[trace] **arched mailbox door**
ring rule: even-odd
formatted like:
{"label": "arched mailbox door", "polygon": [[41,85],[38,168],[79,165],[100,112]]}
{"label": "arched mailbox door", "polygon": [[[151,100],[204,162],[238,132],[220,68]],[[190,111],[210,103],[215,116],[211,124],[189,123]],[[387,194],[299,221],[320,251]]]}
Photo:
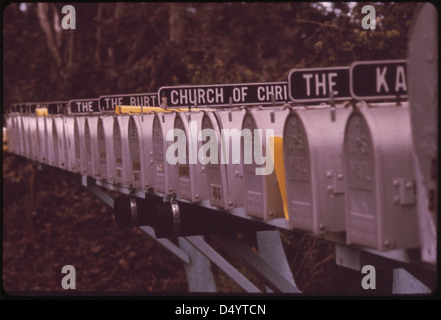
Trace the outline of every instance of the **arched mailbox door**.
{"label": "arched mailbox door", "polygon": [[37,142],[37,138],[36,121],[37,123],[36,116],[32,114],[28,116],[28,122],[29,128],[28,135],[30,147],[30,158],[34,160],[37,160],[38,155]]}
{"label": "arched mailbox door", "polygon": [[336,108],[336,117],[332,120],[329,106],[307,109],[303,108],[291,109],[285,123],[283,144],[289,217],[290,224],[293,228],[310,231],[316,234],[321,234],[327,232],[337,232],[345,230],[345,190],[344,185],[345,181],[342,158],[343,148],[343,137],[346,121],[350,111],[341,107]]}
{"label": "arched mailbox door", "polygon": [[141,163],[141,159],[144,159],[144,152],[143,147],[141,143],[140,132],[141,131],[140,126],[138,122],[137,116],[132,115],[129,120],[128,127],[128,138],[130,158],[130,164],[132,175],[130,178],[132,186],[137,189],[143,189],[145,179],[144,178],[142,173],[145,169],[143,164]]}
{"label": "arched mailbox door", "polygon": [[[12,134],[12,119],[10,115],[7,115],[6,120],[6,133],[8,141],[8,147],[9,152],[13,152],[13,146],[14,142],[13,141],[13,137],[12,139],[10,138]],[[12,147],[12,149],[11,150],[11,145]]]}
{"label": "arched mailbox door", "polygon": [[98,125],[98,116],[88,116],[85,121],[85,127],[84,131],[85,135],[85,153],[86,171],[88,176],[95,177],[99,177],[100,165],[99,166],[98,139],[97,133],[98,129],[97,127]]}
{"label": "arched mailbox door", "polygon": [[[243,207],[243,190],[244,186],[243,182],[242,163],[240,157],[240,131],[245,113],[245,110],[221,110],[212,112],[205,112],[202,121],[202,130],[206,129],[207,136],[203,140],[209,140],[212,147],[206,149],[206,155],[208,163],[205,166],[210,205],[222,208],[227,210],[237,207]],[[212,152],[217,153],[217,155],[211,154]]]}
{"label": "arched mailbox door", "polygon": [[32,159],[33,154],[33,150],[32,139],[29,125],[30,117],[29,115],[22,115],[22,133],[25,141],[24,156]]}
{"label": "arched mailbox door", "polygon": [[283,128],[288,111],[287,109],[275,108],[266,108],[264,109],[252,109],[248,111],[244,117],[242,127],[243,134],[242,153],[244,184],[244,205],[246,214],[252,216],[267,220],[284,217],[284,212],[283,203],[274,165],[274,161],[273,156],[283,156],[272,151],[271,141],[275,136],[282,137],[283,133]]}
{"label": "arched mailbox door", "polygon": [[85,124],[85,117],[81,116],[76,116],[74,120],[74,140],[75,160],[74,171],[81,174],[85,174],[87,173],[85,149],[85,136],[84,132]]}
{"label": "arched mailbox door", "polygon": [[152,130],[153,148],[154,174],[154,191],[160,193],[167,195],[171,195],[176,193],[177,187],[176,183],[177,179],[175,176],[175,170],[172,170],[171,166],[167,161],[166,156],[168,147],[174,142],[166,140],[167,132],[173,129],[176,112],[170,113],[157,113],[154,118]]}
{"label": "arched mailbox door", "polygon": [[115,117],[113,125],[114,157],[115,155],[115,179],[116,183],[122,185],[126,186],[130,186],[131,182],[131,177],[133,176],[132,167],[130,164],[130,155],[128,143],[128,125],[130,117],[127,115],[120,115]]}
{"label": "arched mailbox door", "polygon": [[45,143],[44,126],[44,117],[39,116],[41,117],[37,117],[36,121],[37,139],[37,157],[38,161],[43,162],[45,161],[45,147],[46,141]]}
{"label": "arched mailbox door", "polygon": [[46,143],[45,142],[45,147],[46,163],[50,165],[52,165],[54,157],[53,156],[53,141],[52,134],[53,136],[52,129],[52,117],[50,116],[44,118],[44,135]]}
{"label": "arched mailbox door", "polygon": [[176,139],[185,139],[186,143],[185,158],[185,163],[177,163],[172,169],[176,171],[174,175],[179,180],[174,184],[178,186],[177,190],[177,194],[179,198],[194,202],[198,202],[205,199],[208,199],[208,195],[206,177],[206,170],[205,166],[198,158],[198,152],[201,148],[202,142],[198,140],[198,135],[202,129],[202,120],[204,113],[200,111],[194,112],[182,112],[178,113],[175,119],[174,128],[176,130],[175,134],[178,135],[182,134],[182,137],[176,137]]}
{"label": "arched mailbox door", "polygon": [[64,118],[65,130],[65,137],[66,141],[65,146],[67,149],[67,154],[68,158],[67,163],[65,167],[69,170],[75,172],[75,166],[76,162],[75,153],[75,131],[74,127],[75,125],[75,121],[74,117],[70,116],[65,116]]}
{"label": "arched mailbox door", "polygon": [[64,168],[64,143],[63,139],[64,123],[62,116],[56,115],[58,116],[53,116],[52,127],[53,143],[54,165],[56,167],[60,168]]}
{"label": "arched mailbox door", "polygon": [[134,188],[139,189],[143,189],[147,191],[153,187],[153,180],[154,176],[153,165],[152,129],[154,117],[154,114],[150,113],[149,114],[137,115],[131,115],[128,126],[129,152],[130,154],[132,175],[131,182]]}
{"label": "arched mailbox door", "polygon": [[108,115],[109,116],[100,116],[98,120],[97,127],[98,146],[99,160],[99,169],[100,179],[113,183],[115,180],[115,161],[113,143],[113,128],[114,120],[112,116]]}
{"label": "arched mailbox door", "polygon": [[18,145],[17,138],[18,138],[16,134],[16,116],[14,113],[10,114],[9,113],[8,119],[9,123],[7,131],[8,144],[8,148],[9,152],[13,153],[17,153],[17,143]]}
{"label": "arched mailbox door", "polygon": [[400,248],[410,248],[419,246],[416,209],[412,156],[411,150],[410,125],[408,103],[403,103],[403,107],[392,104],[380,104],[367,107],[362,107],[352,112],[347,122],[344,140],[344,164],[346,180],[346,232],[348,244],[356,244],[374,248],[381,251]]}

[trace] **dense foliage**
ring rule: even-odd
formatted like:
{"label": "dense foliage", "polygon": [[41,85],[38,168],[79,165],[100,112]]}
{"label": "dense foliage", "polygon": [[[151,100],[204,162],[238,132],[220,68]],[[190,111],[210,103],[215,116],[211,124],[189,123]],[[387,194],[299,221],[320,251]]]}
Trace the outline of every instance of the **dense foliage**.
{"label": "dense foliage", "polygon": [[74,98],[93,98],[104,94],[121,93],[154,92],[164,85],[225,83],[263,81],[285,81],[290,68],[347,65],[356,60],[406,58],[406,44],[414,3],[375,3],[377,18],[376,30],[364,30],[361,25],[363,3],[356,3],[352,6],[339,2],[325,6],[318,3],[274,2],[262,3],[235,2],[227,3],[78,3],[74,5],[76,12],[76,30],[63,30],[59,24],[65,15],[60,13],[63,4],[47,3],[28,3],[26,8],[16,2],[4,8],[3,19],[4,107],[14,102],[68,100]]}

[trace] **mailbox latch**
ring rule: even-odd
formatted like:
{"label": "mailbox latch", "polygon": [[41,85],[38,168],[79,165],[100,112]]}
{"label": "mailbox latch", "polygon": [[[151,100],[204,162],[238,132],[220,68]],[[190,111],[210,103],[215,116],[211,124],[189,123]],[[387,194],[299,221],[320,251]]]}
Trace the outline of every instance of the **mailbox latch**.
{"label": "mailbox latch", "polygon": [[343,171],[328,170],[326,171],[327,185],[327,192],[335,194],[344,193],[345,189],[344,180],[344,175]]}
{"label": "mailbox latch", "polygon": [[414,181],[411,179],[397,178],[393,180],[394,189],[395,189],[394,197],[393,199],[395,204],[406,205],[410,205],[415,203],[415,190]]}

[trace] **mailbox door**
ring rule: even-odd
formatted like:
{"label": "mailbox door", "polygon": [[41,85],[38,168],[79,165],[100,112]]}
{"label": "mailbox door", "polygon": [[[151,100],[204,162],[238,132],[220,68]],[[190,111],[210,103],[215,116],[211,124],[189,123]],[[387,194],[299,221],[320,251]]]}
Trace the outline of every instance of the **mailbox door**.
{"label": "mailbox door", "polygon": [[[206,144],[210,144],[205,151],[205,156],[207,164],[205,165],[206,175],[206,188],[208,188],[210,205],[226,209],[232,208],[234,204],[231,200],[231,203],[228,196],[228,190],[227,177],[225,165],[221,165],[220,144],[220,129],[216,118],[212,112],[205,112],[202,121],[202,129],[208,134],[205,138]],[[217,156],[211,153],[216,152]]]}
{"label": "mailbox door", "polygon": [[313,206],[312,208],[313,220],[312,228],[314,233],[318,234],[326,232],[339,232],[345,230],[345,182],[343,168],[343,141],[346,122],[350,112],[348,108],[337,107],[335,118],[331,120],[329,107],[311,110],[299,110],[295,113],[302,119],[308,139],[312,172],[312,192]]}
{"label": "mailbox door", "polygon": [[29,128],[29,116],[27,115],[23,115],[22,118],[22,131],[24,139],[23,139],[25,143],[24,144],[25,147],[24,150],[25,151],[23,155],[28,158],[31,158],[32,154],[32,150],[31,135]]}
{"label": "mailbox door", "polygon": [[85,118],[77,115],[74,119],[74,135],[75,157],[75,172],[82,174],[86,174],[87,170],[86,164],[85,149],[85,136],[84,132],[85,126]]}
{"label": "mailbox door", "polygon": [[70,163],[69,165],[70,160],[68,140],[67,131],[68,131],[65,117],[63,117],[63,123],[62,136],[63,152],[63,156],[62,165],[64,169],[69,170],[70,170]]}
{"label": "mailbox door", "polygon": [[97,129],[98,143],[100,170],[100,178],[109,182],[113,184],[115,177],[115,161],[113,143],[113,125],[114,121],[112,116],[101,116],[98,121]]}
{"label": "mailbox door", "polygon": [[100,165],[99,170],[100,178],[104,180],[107,180],[107,159],[106,144],[106,140],[104,128],[103,119],[101,116],[98,121],[97,128],[98,145],[99,157],[99,163]]}
{"label": "mailbox door", "polygon": [[113,126],[114,148],[115,161],[116,175],[116,179],[115,177],[117,183],[126,186],[130,186],[130,178],[133,174],[131,170],[130,161],[130,156],[128,142],[128,124],[130,117],[125,115],[115,117]]}
{"label": "mailbox door", "polygon": [[17,137],[15,133],[15,116],[14,114],[10,114],[8,117],[9,123],[7,135],[8,141],[8,148],[9,152],[14,153],[16,153],[17,146]]}
{"label": "mailbox door", "polygon": [[375,188],[377,182],[374,147],[370,130],[368,124],[360,112],[354,112],[348,120],[346,128],[344,147],[345,175],[347,179],[346,199],[347,239],[348,244],[357,243],[373,247],[377,247],[378,227],[377,229],[379,209],[376,205],[380,203]]}
{"label": "mailbox door", "polygon": [[375,248],[382,251],[398,248],[409,248],[419,246],[416,214],[416,210],[413,186],[413,169],[412,164],[409,115],[407,107],[386,106],[379,107],[373,106],[369,108],[362,108],[353,112],[348,120],[345,132],[344,148],[345,164],[345,173],[347,177],[346,219],[347,227],[347,243],[354,243]]}
{"label": "mailbox door", "polygon": [[95,178],[99,177],[100,168],[100,164],[98,142],[97,130],[98,120],[99,116],[95,116],[91,117],[88,117],[87,121],[89,128],[91,143],[92,165],[92,171],[90,175]]}
{"label": "mailbox door", "polygon": [[[133,115],[131,116],[133,120],[131,129],[129,123],[129,138],[130,142],[129,144],[132,161],[132,168],[138,169],[139,165],[137,161],[138,157],[140,162],[140,170],[134,170],[134,176],[132,179],[134,185],[139,185],[141,182],[140,188],[144,189],[148,191],[152,189],[154,180],[153,151],[152,131],[153,121],[155,117],[154,114],[145,114],[143,115]],[[136,173],[141,175],[139,180],[134,178]]]}
{"label": "mailbox door", "polygon": [[52,128],[52,117],[45,117],[44,128],[45,134],[44,132],[45,137],[45,141],[47,142],[45,145],[46,150],[45,151],[47,164],[52,165],[53,161],[53,149]]}
{"label": "mailbox door", "polygon": [[143,158],[143,154],[142,145],[140,139],[140,132],[139,124],[135,116],[131,116],[129,121],[128,128],[128,138],[130,158],[130,162],[132,175],[130,178],[132,186],[137,189],[142,189],[144,184],[144,178],[143,180],[141,160]]}
{"label": "mailbox door", "polygon": [[29,115],[29,129],[30,139],[30,143],[32,147],[31,159],[36,160],[38,157],[37,138],[37,131],[36,124],[37,118],[35,115],[31,115],[30,117]]}
{"label": "mailbox door", "polygon": [[[240,132],[245,114],[245,110],[223,110],[214,112],[218,121],[221,132],[220,138],[221,142],[221,147],[219,150],[221,163],[225,168],[226,172],[228,201],[230,208],[237,207],[243,207],[243,192],[244,184],[243,180],[242,163],[240,148]],[[224,159],[223,160],[222,153],[229,156]]]}
{"label": "mailbox door", "polygon": [[85,158],[87,175],[94,177],[93,176],[93,169],[94,171],[93,164],[93,154],[92,149],[93,151],[91,132],[92,131],[89,124],[89,119],[86,118],[85,123],[84,133],[85,149]]}
{"label": "mailbox door", "polygon": [[[247,134],[244,130],[243,146],[242,151],[244,153],[242,157],[244,174],[245,193],[245,197],[244,201],[246,214],[268,220],[284,216],[283,204],[274,166],[273,156],[269,145],[267,145],[271,135],[278,136],[282,136],[283,132],[283,128],[288,111],[280,108],[268,108],[264,109],[255,109],[250,111],[244,118],[242,128],[248,130],[253,140],[246,142]],[[257,168],[271,170],[270,174],[262,174],[258,175],[256,171]],[[257,155],[260,159],[255,159]],[[246,159],[247,156],[252,159]]]}
{"label": "mailbox door", "polygon": [[206,165],[200,160],[198,153],[204,143],[198,139],[202,129],[202,120],[204,116],[204,112],[191,112],[186,114],[188,121],[188,128],[186,132],[189,149],[189,153],[193,148],[192,154],[188,153],[190,166],[190,179],[192,188],[191,197],[187,199],[196,202],[210,198],[209,197],[209,189],[202,186],[208,185],[207,184]]}
{"label": "mailbox door", "polygon": [[8,151],[11,152],[13,151],[13,137],[12,139],[10,138],[12,134],[12,120],[10,115],[7,115],[6,120],[6,131],[8,147]]}
{"label": "mailbox door", "polygon": [[52,124],[53,144],[54,166],[61,168],[64,168],[64,164],[63,160],[64,156],[63,152],[64,148],[63,143],[63,132],[64,128],[63,123],[63,119],[59,116],[55,116],[54,115]]}
{"label": "mailbox door", "polygon": [[176,185],[177,179],[175,173],[172,169],[166,158],[166,154],[168,147],[174,142],[166,141],[166,136],[168,131],[173,129],[176,113],[170,113],[166,114],[162,113],[157,113],[153,123],[153,157],[155,169],[154,186],[155,192],[157,192],[169,195],[176,193],[177,186]]}
{"label": "mailbox door", "polygon": [[115,159],[115,179],[116,183],[121,184],[125,183],[124,182],[123,169],[123,153],[122,130],[120,124],[118,120],[119,118],[117,117],[114,119],[113,128],[114,153]]}
{"label": "mailbox door", "polygon": [[[76,158],[75,157],[75,149],[74,128],[74,124],[75,120],[74,117],[69,116],[64,118],[65,122],[65,123],[66,145],[68,150],[68,161],[66,167],[68,170],[76,172],[75,169]],[[47,145],[47,143],[45,140],[45,144]]]}
{"label": "mailbox door", "polygon": [[[177,163],[173,169],[177,169],[178,184],[177,193],[179,197],[183,199],[192,200],[192,195],[194,192],[196,182],[194,172],[194,166],[189,164],[189,150],[190,152],[189,143],[190,143],[189,139],[188,129],[189,131],[186,115],[185,113],[181,113],[176,116],[175,121],[174,128],[181,131],[185,133],[186,146],[185,155],[185,163]],[[175,140],[179,138],[175,138]]]}
{"label": "mailbox door", "polygon": [[17,117],[17,129],[20,143],[19,144],[19,150],[18,154],[24,156],[26,151],[26,142],[24,136],[23,121],[22,117],[24,116],[19,114]]}
{"label": "mailbox door", "polygon": [[295,114],[291,114],[287,118],[284,130],[284,139],[283,144],[286,181],[286,189],[287,193],[289,217],[290,225],[294,228],[311,231],[313,231],[313,216],[312,212],[313,208],[312,182],[311,163],[310,151],[308,139],[303,122],[299,116]]}

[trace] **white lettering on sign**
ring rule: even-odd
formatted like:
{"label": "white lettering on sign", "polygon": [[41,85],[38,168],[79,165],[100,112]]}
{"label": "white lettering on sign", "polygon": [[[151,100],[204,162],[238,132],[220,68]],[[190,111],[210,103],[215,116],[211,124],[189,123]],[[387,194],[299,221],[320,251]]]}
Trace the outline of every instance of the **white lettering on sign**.
{"label": "white lettering on sign", "polygon": [[397,92],[401,89],[405,91],[407,91],[407,86],[406,82],[405,71],[403,66],[398,66],[397,68],[395,86],[395,91]]}
{"label": "white lettering on sign", "polygon": [[122,97],[117,97],[115,98],[106,98],[104,99],[106,103],[106,109],[109,110],[115,108],[117,106],[123,105],[122,104]]}
{"label": "white lettering on sign", "polygon": [[307,95],[308,96],[312,95],[311,94],[310,83],[310,79],[314,76],[311,74],[304,74],[303,77],[306,81]]}
{"label": "white lettering on sign", "polygon": [[305,74],[304,73],[302,77],[306,80],[306,92],[308,97],[311,96],[311,79],[314,78],[314,83],[313,83],[315,90],[315,96],[320,96],[320,94],[327,97],[328,92],[332,92],[334,95],[338,95],[338,91],[334,90],[334,86],[337,85],[333,78],[337,77],[337,72],[331,72],[329,73],[324,73],[318,74],[320,73],[311,74],[313,73]]}
{"label": "white lettering on sign", "polygon": [[380,92],[382,87],[384,87],[384,91],[387,92],[389,92],[389,88],[385,79],[385,76],[387,71],[387,67],[384,67],[381,71],[380,67],[377,67],[376,70],[376,90],[378,94]]}
{"label": "white lettering on sign", "polygon": [[233,102],[244,102],[247,95],[247,93],[248,87],[239,87],[241,88],[236,87],[234,88],[233,89],[233,97],[232,95]]}
{"label": "white lettering on sign", "polygon": [[206,90],[199,88],[192,89],[180,89],[172,90],[170,94],[171,103],[175,105],[200,105],[210,103],[224,103],[223,98],[223,88],[210,88]]}
{"label": "white lettering on sign", "polygon": [[271,85],[267,85],[265,86],[259,86],[257,89],[257,97],[259,101],[271,101],[274,96],[275,101],[276,100],[282,101],[283,100],[287,100],[287,97],[286,86],[278,85],[273,86]]}
{"label": "white lettering on sign", "polygon": [[[386,80],[386,75],[388,71],[388,67],[376,67],[376,93],[380,93],[383,89],[387,94],[390,90],[389,86]],[[404,66],[397,66],[396,70],[395,79],[395,84],[394,88],[395,92],[399,92],[400,90],[407,91],[407,87],[406,76]],[[392,86],[393,88],[393,84],[389,84]]]}
{"label": "white lettering on sign", "polygon": [[93,110],[92,101],[83,101],[85,102],[78,101],[80,102],[76,102],[77,106],[78,112],[93,112]]}
{"label": "white lettering on sign", "polygon": [[156,101],[157,97],[155,96],[143,96],[141,97],[130,97],[130,105],[133,106],[154,106],[157,104]]}

